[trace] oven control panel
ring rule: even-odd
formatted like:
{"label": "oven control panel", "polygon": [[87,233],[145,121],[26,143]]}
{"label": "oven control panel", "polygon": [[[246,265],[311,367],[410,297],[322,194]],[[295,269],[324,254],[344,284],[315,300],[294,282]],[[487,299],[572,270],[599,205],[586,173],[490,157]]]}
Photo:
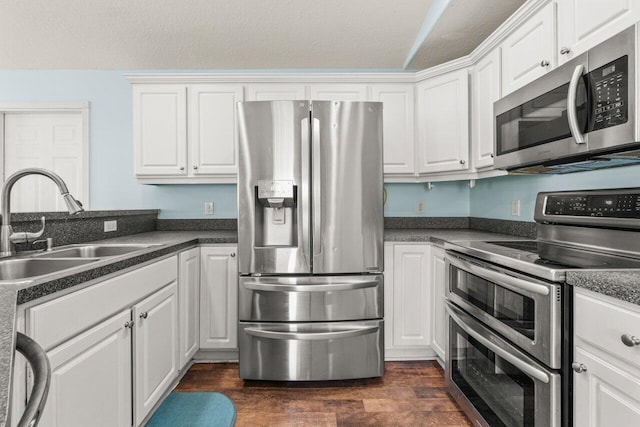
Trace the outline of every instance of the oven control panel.
{"label": "oven control panel", "polygon": [[545,215],[564,216],[585,216],[596,217],[619,218],[640,219],[640,193],[613,193],[607,190],[607,194],[587,193],[552,194],[547,196],[544,213]]}

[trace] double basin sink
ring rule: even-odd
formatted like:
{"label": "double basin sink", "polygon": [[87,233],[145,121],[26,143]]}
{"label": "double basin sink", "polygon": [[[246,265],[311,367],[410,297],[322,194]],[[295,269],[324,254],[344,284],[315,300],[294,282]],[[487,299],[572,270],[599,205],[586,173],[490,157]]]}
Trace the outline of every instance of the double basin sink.
{"label": "double basin sink", "polygon": [[54,273],[98,261],[107,258],[138,252],[155,245],[128,244],[124,245],[94,244],[73,245],[56,248],[50,251],[40,252],[27,255],[19,255],[15,257],[0,259],[0,280],[21,280]]}

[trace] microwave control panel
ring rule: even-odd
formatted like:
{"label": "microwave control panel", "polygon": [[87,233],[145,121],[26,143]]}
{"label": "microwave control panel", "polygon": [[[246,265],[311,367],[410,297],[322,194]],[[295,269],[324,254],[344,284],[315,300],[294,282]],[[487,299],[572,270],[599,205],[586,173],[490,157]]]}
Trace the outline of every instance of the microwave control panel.
{"label": "microwave control panel", "polygon": [[547,197],[545,209],[545,215],[568,216],[583,216],[617,218],[640,218],[640,194],[636,193],[621,193],[617,194],[565,194],[551,195]]}
{"label": "microwave control panel", "polygon": [[589,75],[592,91],[591,95],[593,98],[592,106],[593,110],[592,122],[590,124],[590,130],[598,130],[626,123],[628,119],[628,56],[625,55],[601,67],[591,71]]}

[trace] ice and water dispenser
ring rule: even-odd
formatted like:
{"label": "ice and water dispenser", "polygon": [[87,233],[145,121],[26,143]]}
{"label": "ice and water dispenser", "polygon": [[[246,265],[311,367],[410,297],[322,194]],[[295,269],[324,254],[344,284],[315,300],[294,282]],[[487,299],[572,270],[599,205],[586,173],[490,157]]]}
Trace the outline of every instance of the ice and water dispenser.
{"label": "ice and water dispenser", "polygon": [[256,246],[297,246],[297,217],[296,213],[297,205],[297,186],[290,180],[259,180],[256,189],[255,218]]}

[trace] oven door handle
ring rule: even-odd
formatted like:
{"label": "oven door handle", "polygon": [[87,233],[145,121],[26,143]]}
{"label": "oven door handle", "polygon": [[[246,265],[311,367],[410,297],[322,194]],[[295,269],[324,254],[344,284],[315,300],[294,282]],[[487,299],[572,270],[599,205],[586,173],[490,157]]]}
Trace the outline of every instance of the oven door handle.
{"label": "oven door handle", "polygon": [[542,295],[549,295],[550,291],[549,287],[505,274],[478,266],[472,263],[459,258],[449,257],[446,258],[451,264],[460,269],[473,274],[484,279],[503,285],[511,290],[516,291],[523,290]]}
{"label": "oven door handle", "polygon": [[576,101],[577,103],[577,88],[584,71],[584,65],[579,63],[576,67],[571,78],[568,90],[567,103],[567,118],[570,131],[575,140],[575,144],[583,144],[586,142],[583,134],[579,126],[577,108]]}
{"label": "oven door handle", "polygon": [[497,345],[484,336],[484,332],[475,327],[473,323],[475,323],[473,319],[448,302],[446,305],[446,309],[449,315],[455,320],[459,327],[488,349],[507,361],[529,376],[538,380],[546,384],[550,382],[550,378],[548,374],[532,365],[528,362],[510,353]]}
{"label": "oven door handle", "polygon": [[271,331],[263,329],[249,328],[245,328],[244,331],[249,335],[268,339],[283,340],[296,340],[309,341],[324,340],[349,338],[366,335],[377,332],[379,329],[378,325],[370,327],[358,328],[340,331],[324,332],[289,332]]}

